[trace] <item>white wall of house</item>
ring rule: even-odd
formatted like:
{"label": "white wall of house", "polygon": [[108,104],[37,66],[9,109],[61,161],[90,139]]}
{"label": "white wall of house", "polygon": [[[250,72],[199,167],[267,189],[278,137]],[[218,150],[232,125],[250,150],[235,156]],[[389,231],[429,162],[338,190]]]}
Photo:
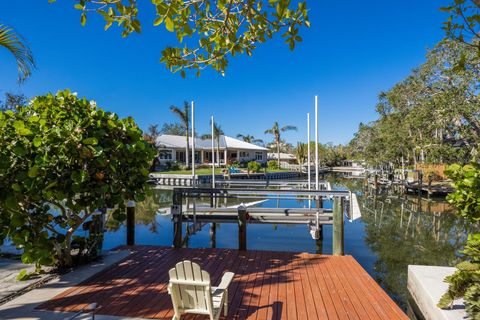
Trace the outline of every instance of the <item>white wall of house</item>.
{"label": "white wall of house", "polygon": [[[267,151],[257,150],[242,150],[220,149],[220,164],[225,165],[227,160],[232,159],[235,161],[235,155],[237,161],[242,162],[256,161],[264,164],[267,160]],[[160,163],[163,163],[183,160],[185,151],[184,149],[162,149],[158,158]],[[196,164],[202,164],[211,163],[209,162],[211,152],[210,150],[200,150],[196,152]],[[215,160],[218,165],[217,153],[215,149]],[[176,157],[182,152],[182,157],[180,158]],[[191,157],[191,152],[188,156]]]}

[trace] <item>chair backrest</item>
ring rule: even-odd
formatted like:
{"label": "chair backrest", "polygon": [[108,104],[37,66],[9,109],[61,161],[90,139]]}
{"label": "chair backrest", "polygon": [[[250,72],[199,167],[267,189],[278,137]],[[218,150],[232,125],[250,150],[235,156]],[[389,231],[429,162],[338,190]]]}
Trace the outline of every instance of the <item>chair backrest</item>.
{"label": "chair backrest", "polygon": [[177,263],[175,267],[169,270],[170,284],[170,288],[173,301],[177,304],[178,307],[184,310],[189,309],[196,309],[200,311],[203,311],[208,314],[212,312],[213,308],[210,279],[209,273],[201,269],[199,265],[188,260]]}

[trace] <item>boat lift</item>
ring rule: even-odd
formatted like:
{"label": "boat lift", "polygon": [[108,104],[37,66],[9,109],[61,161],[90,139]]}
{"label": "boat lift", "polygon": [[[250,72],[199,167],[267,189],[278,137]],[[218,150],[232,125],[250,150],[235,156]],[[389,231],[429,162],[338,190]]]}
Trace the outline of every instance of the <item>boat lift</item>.
{"label": "boat lift", "polygon": [[[195,225],[210,223],[239,223],[239,249],[246,249],[246,234],[247,224],[267,223],[272,224],[305,224],[309,226],[309,231],[313,238],[317,240],[323,238],[322,229],[324,224],[333,224],[333,253],[343,255],[344,249],[343,243],[344,215],[351,221],[360,216],[358,203],[350,191],[328,190],[267,189],[263,188],[174,188],[173,193],[172,219],[174,223],[174,233],[173,246],[179,248],[184,244],[182,229],[182,222],[191,223]],[[274,208],[248,207],[241,205],[234,207],[219,207],[215,204],[222,198],[248,199],[277,200],[311,200],[316,206],[306,208]],[[199,206],[195,204],[196,199],[205,198],[210,198],[210,206],[203,205]],[[332,209],[323,208],[323,200],[333,202]],[[187,198],[189,203],[193,202],[193,206],[183,206],[183,200]]]}

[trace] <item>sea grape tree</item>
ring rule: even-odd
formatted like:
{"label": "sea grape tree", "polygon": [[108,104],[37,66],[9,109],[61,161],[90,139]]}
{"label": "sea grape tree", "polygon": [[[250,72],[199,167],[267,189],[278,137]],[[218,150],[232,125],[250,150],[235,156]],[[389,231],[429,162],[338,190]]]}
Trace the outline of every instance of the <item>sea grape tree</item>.
{"label": "sea grape tree", "polygon": [[[464,261],[457,265],[457,271],[451,275],[446,277],[445,282],[449,283],[449,287],[446,293],[442,297],[437,306],[443,308],[447,308],[452,306],[455,299],[464,298],[467,313],[470,319],[480,319],[480,233],[469,234],[463,253]],[[449,166],[446,171],[447,176],[452,179],[456,191],[448,196],[447,200],[457,208],[457,214],[463,217],[478,228],[480,220],[480,164],[474,161],[471,163],[463,166],[456,164]]]}
{"label": "sea grape tree", "polygon": [[22,262],[67,267],[72,265],[72,241],[78,234],[77,230],[88,220],[97,209],[113,208],[112,217],[121,222],[125,217],[123,208],[126,200],[142,201],[147,191],[146,186],[150,166],[155,154],[152,148],[142,137],[142,132],[132,118],[120,119],[117,115],[98,108],[95,102],[79,98],[68,90],[36,97],[26,106],[18,107],[15,113],[11,110],[0,113],[0,240],[11,239],[13,243],[24,250]]}

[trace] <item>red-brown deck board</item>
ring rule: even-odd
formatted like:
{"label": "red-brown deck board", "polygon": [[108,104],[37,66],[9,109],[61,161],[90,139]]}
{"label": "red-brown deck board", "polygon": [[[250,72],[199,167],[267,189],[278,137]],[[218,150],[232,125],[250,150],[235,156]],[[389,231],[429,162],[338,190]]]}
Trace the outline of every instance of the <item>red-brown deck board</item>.
{"label": "red-brown deck board", "polygon": [[[260,251],[239,251],[231,249],[174,249],[165,247],[145,246],[137,246],[128,248],[134,252],[124,259],[40,305],[39,309],[71,312],[78,311],[88,304],[94,302],[99,305],[98,314],[157,319],[171,319],[173,315],[171,300],[167,292],[168,272],[177,262],[188,259],[199,264],[211,274],[213,286],[217,283],[225,271],[233,271],[236,275],[229,289],[229,315],[221,319],[255,319],[259,320],[302,319],[408,319],[406,315],[358,263],[352,256],[329,256],[313,254]],[[199,320],[208,318],[203,316],[188,315],[181,318]]]}

